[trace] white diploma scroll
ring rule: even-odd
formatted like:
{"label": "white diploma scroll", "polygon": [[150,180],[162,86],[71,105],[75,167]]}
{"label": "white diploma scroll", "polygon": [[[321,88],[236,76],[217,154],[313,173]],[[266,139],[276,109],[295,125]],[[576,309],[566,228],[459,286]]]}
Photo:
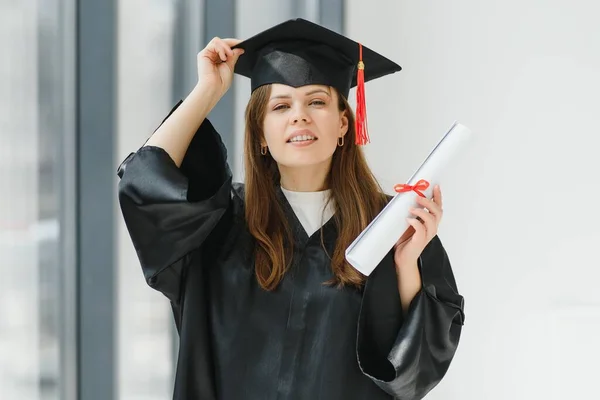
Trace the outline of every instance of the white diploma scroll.
{"label": "white diploma scroll", "polygon": [[[345,253],[346,260],[358,271],[367,276],[373,271],[402,235],[410,226],[405,218],[414,217],[408,210],[412,207],[420,207],[416,200],[419,195],[415,190],[395,194],[386,206],[348,247]],[[406,184],[414,186],[421,180],[426,180],[430,185],[423,190],[416,189],[428,198],[432,197],[433,189],[436,184],[442,186],[442,180],[448,171],[452,161],[457,158],[459,151],[463,150],[472,135],[470,129],[460,124],[455,122],[433,149]]]}

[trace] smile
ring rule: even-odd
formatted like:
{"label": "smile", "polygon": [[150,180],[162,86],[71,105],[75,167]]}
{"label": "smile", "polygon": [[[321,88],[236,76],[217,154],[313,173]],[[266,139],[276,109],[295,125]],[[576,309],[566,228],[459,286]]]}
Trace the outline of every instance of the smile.
{"label": "smile", "polygon": [[316,137],[309,135],[299,135],[293,137],[287,141],[288,143],[293,142],[299,142],[312,141],[317,140]]}

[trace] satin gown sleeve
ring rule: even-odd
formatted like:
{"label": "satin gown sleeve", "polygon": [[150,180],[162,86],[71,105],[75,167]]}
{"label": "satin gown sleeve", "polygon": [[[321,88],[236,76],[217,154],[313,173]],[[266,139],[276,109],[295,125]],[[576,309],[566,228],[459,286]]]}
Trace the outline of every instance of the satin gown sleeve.
{"label": "satin gown sleeve", "polygon": [[447,254],[437,235],[426,247],[420,257],[418,264],[422,280],[422,287],[413,300],[405,317],[403,317],[393,256],[393,251],[389,253],[369,277],[365,286],[359,319],[357,349],[359,365],[363,373],[372,379],[379,387],[400,400],[420,400],[435,387],[445,375],[456,352],[464,322],[464,305],[463,298],[459,293]]}
{"label": "satin gown sleeve", "polygon": [[[119,177],[118,198],[121,211],[127,228],[141,264],[146,282],[153,288],[161,292],[173,302],[178,304],[181,294],[183,272],[188,262],[188,254],[194,250],[200,248],[227,210],[231,201],[231,172],[227,162],[227,153],[220,137],[209,121],[205,119],[192,140],[180,167],[176,165],[166,151],[158,147],[146,146],[129,155],[118,168]],[[165,121],[181,103],[181,100],[167,116]]]}

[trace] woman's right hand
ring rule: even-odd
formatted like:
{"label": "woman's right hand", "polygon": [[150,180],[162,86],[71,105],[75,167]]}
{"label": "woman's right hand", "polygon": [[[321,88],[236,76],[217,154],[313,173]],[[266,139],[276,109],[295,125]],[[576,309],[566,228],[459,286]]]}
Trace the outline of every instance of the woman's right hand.
{"label": "woman's right hand", "polygon": [[224,95],[230,87],[233,80],[234,67],[240,55],[245,51],[238,48],[233,50],[230,48],[241,42],[239,39],[221,39],[215,36],[208,44],[197,56],[198,76],[199,84],[204,85],[209,85],[218,91],[219,97]]}

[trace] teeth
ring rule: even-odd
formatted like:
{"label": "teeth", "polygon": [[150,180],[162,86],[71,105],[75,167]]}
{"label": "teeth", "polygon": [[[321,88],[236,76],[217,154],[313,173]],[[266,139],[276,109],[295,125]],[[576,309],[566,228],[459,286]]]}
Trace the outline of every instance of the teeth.
{"label": "teeth", "polygon": [[290,139],[289,141],[292,142],[306,141],[311,140],[315,140],[315,137],[308,135],[299,135],[301,136],[296,136]]}

